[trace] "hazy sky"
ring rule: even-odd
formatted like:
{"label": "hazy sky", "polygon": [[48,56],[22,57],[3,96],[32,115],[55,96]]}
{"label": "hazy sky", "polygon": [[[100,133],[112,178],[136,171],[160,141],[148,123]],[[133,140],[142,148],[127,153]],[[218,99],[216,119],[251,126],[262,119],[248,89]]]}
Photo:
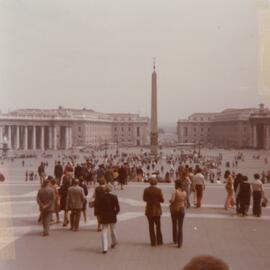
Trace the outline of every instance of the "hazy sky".
{"label": "hazy sky", "polygon": [[265,99],[258,94],[257,77],[258,27],[257,23],[256,0],[106,0],[0,0],[0,109],[4,111],[20,108],[55,108],[59,106],[78,108],[86,107],[102,112],[129,112],[150,115],[150,105],[152,58],[157,57],[158,89],[158,106],[159,120],[173,122],[194,112],[207,112],[220,111],[225,108],[236,107],[256,106]]}

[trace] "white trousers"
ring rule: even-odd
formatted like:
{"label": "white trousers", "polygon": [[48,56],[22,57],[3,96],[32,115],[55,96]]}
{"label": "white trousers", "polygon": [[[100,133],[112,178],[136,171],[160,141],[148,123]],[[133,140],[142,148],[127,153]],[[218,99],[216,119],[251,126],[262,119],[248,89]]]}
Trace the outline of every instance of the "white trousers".
{"label": "white trousers", "polygon": [[116,226],[116,224],[112,224],[112,223],[110,224],[102,224],[102,231],[101,235],[102,241],[102,249],[103,251],[107,251],[108,249],[108,229],[110,226],[111,238],[111,244],[117,244]]}

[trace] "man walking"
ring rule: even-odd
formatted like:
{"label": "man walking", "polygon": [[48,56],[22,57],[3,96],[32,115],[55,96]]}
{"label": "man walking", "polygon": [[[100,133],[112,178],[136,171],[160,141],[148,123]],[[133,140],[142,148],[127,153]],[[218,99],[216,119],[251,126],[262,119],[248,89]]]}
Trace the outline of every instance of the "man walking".
{"label": "man walking", "polygon": [[63,168],[59,160],[55,166],[54,170],[54,174],[58,185],[60,185],[61,180],[63,173]]}
{"label": "man walking", "polygon": [[38,174],[40,178],[40,184],[42,187],[43,182],[45,179],[46,174],[45,173],[45,165],[42,161],[41,163],[38,167]]}
{"label": "man walking", "polygon": [[72,186],[68,189],[66,205],[66,211],[71,210],[70,221],[71,226],[71,230],[76,231],[78,231],[79,227],[80,218],[81,214],[81,210],[83,209],[84,202],[86,199],[85,197],[83,188],[79,186],[79,179],[75,179],[74,182],[73,186]]}
{"label": "man walking", "polygon": [[37,197],[37,201],[39,205],[40,209],[40,216],[43,226],[43,236],[48,236],[49,234],[49,229],[52,213],[54,211],[55,201],[55,193],[53,189],[49,186],[49,181],[50,180],[46,179],[43,182],[42,187],[38,192]]}
{"label": "man walking", "polygon": [[[163,243],[161,228],[160,218],[162,213],[161,207],[161,203],[165,202],[164,201],[163,195],[161,189],[160,189],[156,187],[157,183],[157,180],[155,176],[151,176],[149,179],[150,187],[149,187],[144,190],[143,199],[146,203],[145,215],[146,215],[148,220],[149,226],[149,231],[151,243],[151,246],[162,245]],[[156,228],[156,233],[155,230],[155,226]]]}
{"label": "man walking", "polygon": [[111,248],[114,248],[117,244],[116,225],[117,219],[117,215],[120,211],[119,203],[118,200],[117,196],[110,193],[110,188],[106,187],[103,193],[98,197],[96,197],[96,205],[99,210],[100,216],[100,222],[102,225],[102,250],[103,254],[106,254],[108,250],[108,230],[110,227],[111,237]]}
{"label": "man walking", "polygon": [[197,200],[196,207],[199,208],[201,207],[201,203],[203,196],[203,190],[205,190],[205,183],[204,174],[203,176],[201,168],[198,168],[197,171],[197,173],[195,174],[193,179],[195,187],[196,194]]}

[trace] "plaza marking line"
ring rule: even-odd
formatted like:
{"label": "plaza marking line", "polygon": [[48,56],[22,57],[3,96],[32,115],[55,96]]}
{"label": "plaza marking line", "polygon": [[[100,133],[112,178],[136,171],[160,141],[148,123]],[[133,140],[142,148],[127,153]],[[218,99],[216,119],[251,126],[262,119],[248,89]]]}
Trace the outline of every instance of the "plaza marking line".
{"label": "plaza marking line", "polygon": [[[5,182],[0,184],[0,188],[2,186],[18,186],[37,187],[35,186],[40,187],[40,184],[35,182],[23,182],[15,181],[13,182]],[[134,182],[129,182],[127,186],[128,189],[129,187],[136,188],[144,188],[149,186],[149,184],[148,183]],[[211,184],[212,183],[206,183],[206,189],[209,188],[224,188],[225,184],[223,183],[219,184],[215,183]],[[158,187],[159,186],[161,188],[173,188],[175,184],[171,183],[159,183]],[[268,183],[266,184],[264,184],[264,189],[270,189],[270,184]]]}
{"label": "plaza marking line", "polygon": [[[145,202],[133,199],[118,197],[119,202],[121,203],[125,203],[131,206],[138,207],[143,207],[147,204]],[[37,205],[37,204],[36,200],[18,201],[11,201],[8,200],[4,201],[0,201],[0,206],[13,205],[20,205],[24,204],[29,205]],[[206,208],[209,209],[213,208],[214,209],[218,208],[219,209],[224,209],[224,205],[220,204],[202,204],[202,209]],[[162,203],[162,206],[165,207],[169,207],[170,204],[168,203]],[[266,207],[262,209],[270,209],[270,206],[266,206],[268,207]],[[86,196],[89,198],[92,196],[90,195],[91,196]],[[0,216],[1,218],[1,214],[0,212]]]}

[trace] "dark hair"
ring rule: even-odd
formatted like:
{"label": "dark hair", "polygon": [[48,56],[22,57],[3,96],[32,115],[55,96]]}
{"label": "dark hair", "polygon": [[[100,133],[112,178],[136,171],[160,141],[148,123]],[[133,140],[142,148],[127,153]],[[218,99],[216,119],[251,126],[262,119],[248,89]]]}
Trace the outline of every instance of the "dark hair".
{"label": "dark hair", "polygon": [[246,176],[242,176],[242,180],[243,182],[248,181],[248,177]]}
{"label": "dark hair", "polygon": [[224,174],[224,177],[225,179],[232,173],[228,170],[226,170]]}
{"label": "dark hair", "polygon": [[254,177],[256,180],[261,178],[260,177],[260,176],[257,172],[256,174],[255,172]]}
{"label": "dark hair", "polygon": [[175,183],[175,189],[179,189],[178,188],[182,189],[182,181],[180,180],[176,180]]}
{"label": "dark hair", "polygon": [[181,270],[229,270],[229,268],[227,264],[222,260],[218,258],[211,256],[196,256],[198,257],[193,257],[189,263],[185,265],[183,269]]}
{"label": "dark hair", "polygon": [[53,186],[54,185],[56,184],[56,180],[54,178],[50,180],[50,182]]}

